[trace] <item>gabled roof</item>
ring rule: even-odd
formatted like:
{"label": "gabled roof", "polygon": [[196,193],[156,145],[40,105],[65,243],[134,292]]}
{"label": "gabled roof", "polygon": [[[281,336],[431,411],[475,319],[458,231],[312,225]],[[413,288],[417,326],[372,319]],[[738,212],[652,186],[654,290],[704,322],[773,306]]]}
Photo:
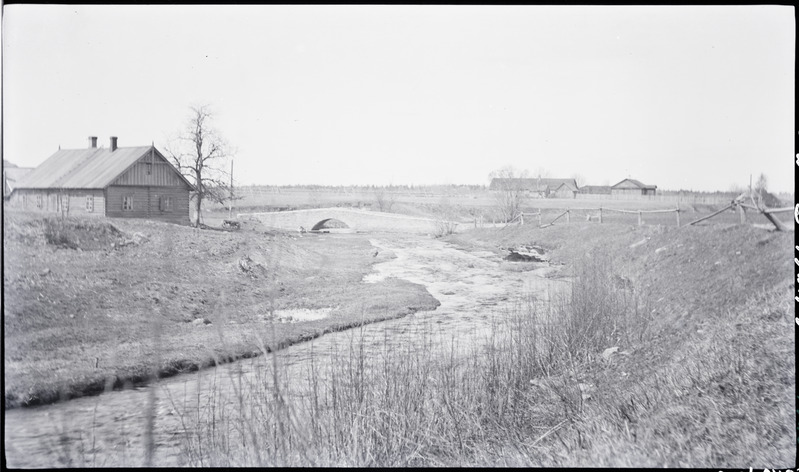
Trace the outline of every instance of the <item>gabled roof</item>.
{"label": "gabled roof", "polygon": [[[71,189],[101,189],[106,187],[127,170],[141,158],[149,153],[151,149],[159,156],[164,157],[152,146],[141,146],[139,147],[119,147],[113,151],[108,148],[93,148],[66,150],[59,150],[17,182],[15,188],[38,189],[48,188]],[[182,174],[175,169],[180,178],[193,189],[194,188]]]}
{"label": "gabled roof", "polygon": [[658,187],[655,185],[648,185],[644,184],[641,182],[634,179],[626,178],[628,179],[624,179],[611,187],[614,188],[618,186],[626,181],[629,182],[642,189],[655,189]]}
{"label": "gabled roof", "polygon": [[568,182],[564,182],[554,189],[556,191],[560,190],[563,187],[568,190],[573,192],[577,192],[578,190],[576,186]]}

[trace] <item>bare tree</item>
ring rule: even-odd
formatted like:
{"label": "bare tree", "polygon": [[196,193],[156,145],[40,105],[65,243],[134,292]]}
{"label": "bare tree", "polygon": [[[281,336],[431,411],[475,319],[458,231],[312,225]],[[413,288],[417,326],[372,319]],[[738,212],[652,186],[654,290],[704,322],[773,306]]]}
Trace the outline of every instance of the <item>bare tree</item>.
{"label": "bare tree", "polygon": [[579,187],[577,188],[582,187],[586,184],[587,180],[586,179],[582,174],[578,173],[571,174],[571,178],[575,180],[576,184]]}
{"label": "bare tree", "polygon": [[547,178],[551,177],[551,174],[549,170],[541,166],[539,166],[536,170],[533,176],[537,178]]}
{"label": "bare tree", "polygon": [[527,196],[527,191],[522,180],[528,177],[527,171],[519,171],[512,167],[508,166],[493,172],[488,176],[492,179],[490,189],[494,192],[498,208],[505,222],[512,221],[520,215],[522,205],[525,201]]}
{"label": "bare tree", "polygon": [[192,224],[197,227],[200,223],[202,203],[206,198],[223,204],[231,194],[226,177],[230,174],[225,170],[233,154],[229,145],[211,125],[213,114],[208,105],[190,107],[191,112],[183,131],[165,147],[167,153],[181,173],[189,179],[195,186],[195,192],[193,198],[195,213]]}
{"label": "bare tree", "polygon": [[391,191],[386,189],[387,188],[382,186],[374,188],[375,198],[379,211],[384,212],[390,212],[393,205],[395,201],[395,195]]}
{"label": "bare tree", "polygon": [[764,197],[767,192],[768,182],[766,177],[762,172],[758,178],[755,184],[754,189],[755,195],[757,199],[758,204],[762,206],[764,201]]}

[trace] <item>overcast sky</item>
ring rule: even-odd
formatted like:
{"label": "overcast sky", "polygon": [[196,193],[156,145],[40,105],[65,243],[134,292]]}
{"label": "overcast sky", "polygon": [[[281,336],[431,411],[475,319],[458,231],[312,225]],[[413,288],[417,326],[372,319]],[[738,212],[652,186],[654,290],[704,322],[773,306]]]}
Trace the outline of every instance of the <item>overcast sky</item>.
{"label": "overcast sky", "polygon": [[84,148],[91,134],[107,147],[109,135],[119,136],[119,146],[155,145],[160,149],[186,123],[189,105],[210,104],[216,115],[215,126],[237,150],[234,173],[241,184],[487,184],[490,171],[508,165],[534,173],[543,168],[552,177],[585,176],[587,184],[613,184],[628,176],[663,189],[728,190],[732,184],[748,185],[750,174],[766,173],[772,191],[793,191],[795,10],[784,6],[637,7],[441,6],[104,6],[12,5],[3,7],[3,158],[21,166],[37,166],[59,148]]}

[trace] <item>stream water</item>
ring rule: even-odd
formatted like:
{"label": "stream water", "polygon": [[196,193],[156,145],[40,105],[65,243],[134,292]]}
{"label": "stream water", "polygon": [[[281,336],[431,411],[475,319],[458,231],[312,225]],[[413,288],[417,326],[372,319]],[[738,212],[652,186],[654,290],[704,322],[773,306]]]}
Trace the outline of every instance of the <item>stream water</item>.
{"label": "stream water", "polygon": [[[150,386],[111,392],[50,405],[10,410],[5,412],[5,453],[8,467],[113,466],[140,466],[144,464],[148,400],[156,402],[152,442],[155,446],[152,464],[158,466],[182,466],[181,435],[185,433],[175,404],[203,404],[210,395],[233,390],[242,377],[259,376],[272,360],[270,355],[237,362],[164,379]],[[379,250],[393,252],[397,258],[375,265],[375,271],[364,278],[365,283],[378,282],[387,277],[396,277],[423,285],[441,304],[438,309],[366,326],[356,331],[368,353],[381,353],[386,347],[406,349],[418,342],[445,344],[455,338],[460,345],[477,343],[489,329],[494,317],[500,316],[517,302],[521,294],[532,294],[541,300],[568,288],[568,282],[543,277],[552,267],[528,265],[528,271],[508,270],[513,265],[491,252],[467,252],[435,239],[414,236],[374,235],[370,241]],[[276,355],[291,379],[302,379],[312,358],[318,364],[352,340],[353,332],[345,332],[331,334],[281,350]]]}

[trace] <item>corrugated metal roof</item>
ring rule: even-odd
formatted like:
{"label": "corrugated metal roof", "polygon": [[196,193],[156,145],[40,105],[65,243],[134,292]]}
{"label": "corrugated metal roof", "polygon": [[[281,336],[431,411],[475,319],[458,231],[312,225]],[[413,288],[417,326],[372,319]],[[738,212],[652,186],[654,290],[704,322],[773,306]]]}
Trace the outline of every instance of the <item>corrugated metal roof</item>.
{"label": "corrugated metal roof", "polygon": [[149,152],[152,146],[141,146],[139,147],[119,147],[112,152],[109,148],[92,148],[69,150],[59,150],[49,158],[17,182],[15,188],[37,189],[42,188],[96,189],[105,188],[137,161]]}

